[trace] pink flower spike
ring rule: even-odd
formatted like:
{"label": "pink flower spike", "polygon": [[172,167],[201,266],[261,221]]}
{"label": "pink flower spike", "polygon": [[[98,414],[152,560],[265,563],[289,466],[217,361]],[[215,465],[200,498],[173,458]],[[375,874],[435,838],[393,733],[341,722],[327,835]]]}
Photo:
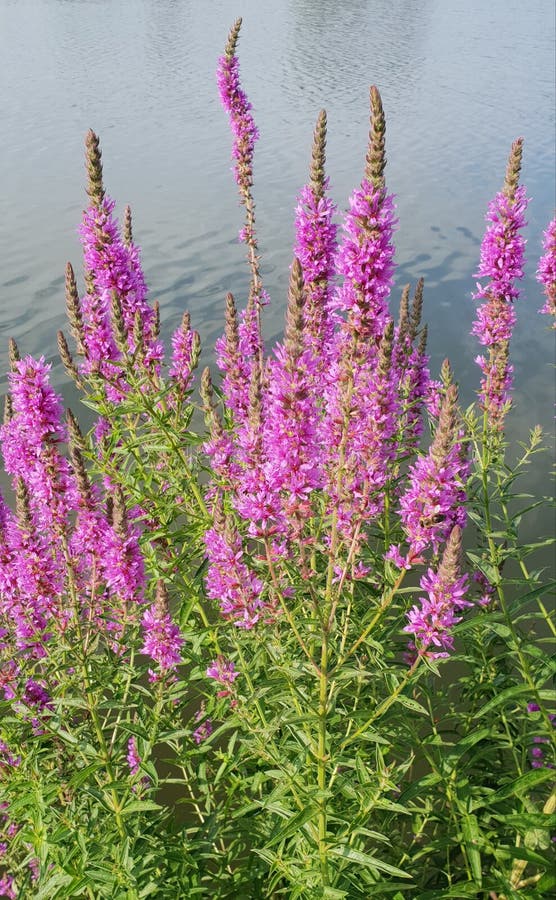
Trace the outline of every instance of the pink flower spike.
{"label": "pink flower spike", "polygon": [[136,775],[139,770],[141,761],[137,749],[135,737],[131,736],[128,742],[127,760],[131,776]]}
{"label": "pink flower spike", "polygon": [[[217,81],[221,102],[228,115],[234,138],[232,154],[236,162],[234,169],[236,181],[240,188],[250,187],[252,175],[252,163],[254,146],[259,134],[251,112],[252,106],[241,87],[239,72],[239,61],[235,53],[235,49],[241,21],[232,30],[226,53],[218,60]],[[249,241],[248,229],[244,227],[240,236],[241,240]]]}
{"label": "pink flower spike", "polygon": [[224,685],[233,684],[235,680],[241,674],[235,668],[233,661],[225,659],[222,655],[216,658],[206,670],[207,677],[211,678]]}
{"label": "pink flower spike", "polygon": [[543,285],[546,298],[545,304],[538,312],[553,316],[552,328],[556,328],[556,217],[549,224],[543,235],[543,247],[546,253],[540,258],[536,276],[538,281]]}
{"label": "pink flower spike", "polygon": [[159,666],[164,674],[173,669],[181,663],[181,650],[183,643],[179,628],[172,620],[168,604],[168,595],[163,582],[159,580],[155,603],[143,613],[142,621],[144,644],[140,652],[150,656]]}
{"label": "pink flower spike", "polygon": [[447,657],[453,648],[452,628],[462,619],[457,613],[473,604],[465,599],[467,588],[467,574],[460,574],[461,560],[461,529],[456,525],[451,533],[438,570],[429,569],[420,581],[420,585],[427,593],[427,597],[419,597],[419,605],[414,605],[407,615],[409,624],[403,629],[414,636],[415,645],[419,653],[433,659]]}
{"label": "pink flower spike", "polygon": [[476,336],[480,344],[488,348],[488,358],[479,355],[477,361],[483,373],[479,394],[480,404],[486,415],[490,428],[496,432],[501,432],[506,414],[511,405],[512,367],[509,361],[509,345],[516,319],[514,302],[519,296],[517,283],[523,276],[525,240],[520,232],[525,225],[525,213],[528,202],[524,186],[517,186],[521,164],[522,144],[521,139],[513,143],[503,188],[489,205],[486,217],[488,225],[482,242],[480,261],[477,277],[488,279],[486,284],[479,283],[474,299],[484,299],[485,303],[480,306],[471,333]]}

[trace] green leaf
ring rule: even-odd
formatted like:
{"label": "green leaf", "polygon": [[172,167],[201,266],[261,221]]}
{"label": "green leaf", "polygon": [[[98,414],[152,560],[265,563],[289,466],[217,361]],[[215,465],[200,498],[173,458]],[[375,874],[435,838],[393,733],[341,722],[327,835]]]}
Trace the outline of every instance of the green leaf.
{"label": "green leaf", "polygon": [[556,892],[556,870],[551,871],[547,871],[540,880],[537,885],[537,890],[540,897],[544,896],[548,897],[552,892]]}
{"label": "green leaf", "polygon": [[465,843],[465,847],[467,855],[471,868],[473,876],[481,888],[482,886],[482,874],[481,855],[478,846],[480,839],[480,834],[477,819],[474,815],[465,813],[462,818],[462,832]]}
{"label": "green leaf", "polygon": [[556,813],[550,814],[546,814],[542,813],[529,813],[501,816],[496,816],[496,818],[522,831],[530,828],[534,829],[539,828],[556,829]]}
{"label": "green leaf", "polygon": [[489,713],[501,705],[525,694],[530,695],[531,691],[530,686],[526,684],[514,685],[502,691],[490,700],[475,714],[475,718],[480,718]]}
{"label": "green leaf", "polygon": [[290,837],[302,828],[302,826],[314,816],[318,808],[313,804],[308,804],[305,808],[299,811],[288,819],[286,825],[279,829],[275,834],[271,835],[270,840],[266,841],[267,846],[271,846],[276,843],[286,839]]}
{"label": "green leaf", "polygon": [[122,816],[126,816],[132,813],[138,813],[150,811],[157,811],[163,809],[162,806],[150,800],[136,800],[125,806],[121,811]]}
{"label": "green leaf", "polygon": [[323,900],[345,900],[348,896],[347,892],[342,890],[336,889],[329,886],[325,886],[323,890],[322,895]]}
{"label": "green leaf", "polygon": [[493,794],[487,799],[482,799],[472,804],[473,810],[491,806],[502,800],[515,795],[519,796],[521,794],[532,790],[544,782],[553,778],[553,771],[549,769],[535,769],[520,776],[500,790]]}
{"label": "green leaf", "polygon": [[472,897],[476,900],[480,887],[479,885],[472,882],[457,883],[455,886],[448,889],[433,890],[418,893],[419,900],[444,900],[444,898],[455,898],[461,900],[466,897]]}
{"label": "green leaf", "polygon": [[427,716],[429,715],[428,711],[420,704],[412,698],[408,697],[404,694],[400,694],[395,701],[405,707],[419,713],[419,714]]}
{"label": "green leaf", "polygon": [[72,882],[72,876],[66,873],[56,873],[44,883],[41,889],[33,893],[34,900],[46,900],[55,896],[59,888]]}
{"label": "green leaf", "polygon": [[357,850],[347,845],[338,845],[331,847],[328,851],[330,855],[344,859],[366,868],[379,870],[391,875],[404,878],[412,878],[409,874],[398,868],[390,865],[375,857]]}

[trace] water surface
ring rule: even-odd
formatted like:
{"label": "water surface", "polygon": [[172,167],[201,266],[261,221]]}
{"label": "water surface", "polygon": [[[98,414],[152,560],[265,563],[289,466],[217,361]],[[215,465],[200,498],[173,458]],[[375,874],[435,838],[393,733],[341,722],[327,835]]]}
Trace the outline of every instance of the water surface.
{"label": "water surface", "polygon": [[248,280],[237,236],[242,221],[230,168],[230,134],[216,94],[214,71],[230,25],[239,14],[244,18],[239,47],[243,85],[252,100],[261,134],[255,161],[255,188],[265,284],[272,298],[264,326],[270,339],[281,331],[293,235],[294,198],[307,177],[312,130],[320,107],[327,108],[329,125],[328,168],[333,194],[342,209],[362,175],[368,126],[368,88],[372,82],[380,87],[387,116],[388,184],[397,196],[399,221],[397,288],[424,275],[433,369],[448,355],[456,369],[465,403],[472,401],[479,379],[475,340],[469,336],[474,308],[471,298],[487,202],[501,186],[511,141],[521,134],[525,140],[523,179],[532,198],[527,234],[530,257],[512,352],[516,379],[515,431],[552,420],[552,340],[545,318],[536,315],[543,299],[533,276],[542,232],[554,210],[554,14],[551,0],[524,3],[513,0],[286,0],[212,0],[211,4],[181,0],[0,0],[0,52],[4,68],[3,131],[0,160],[3,195],[0,222],[0,378],[7,368],[7,338],[13,334],[23,353],[44,354],[55,363],[54,382],[65,387],[66,377],[56,358],[56,330],[65,325],[63,275],[68,258],[80,272],[80,248],[75,231],[85,204],[82,139],[90,126],[101,136],[107,190],[117,201],[120,212],[128,201],[134,210],[134,235],[141,248],[152,299],[160,300],[165,335],[170,333],[187,307],[208,351],[222,328],[223,301],[228,289],[243,303]]}

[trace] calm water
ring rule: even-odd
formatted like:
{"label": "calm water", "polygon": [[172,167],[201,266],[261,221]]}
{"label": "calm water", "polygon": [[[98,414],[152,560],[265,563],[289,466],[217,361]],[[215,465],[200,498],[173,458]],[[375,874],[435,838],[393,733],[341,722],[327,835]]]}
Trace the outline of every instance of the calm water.
{"label": "calm water", "polygon": [[[398,196],[398,286],[424,275],[433,368],[448,354],[456,368],[465,402],[471,401],[478,382],[475,341],[469,336],[473,315],[472,292],[487,202],[500,187],[511,140],[522,134],[525,139],[523,179],[532,198],[527,235],[531,256],[513,349],[517,388],[513,429],[551,422],[553,340],[537,311],[543,300],[533,276],[542,232],[554,209],[554,14],[551,0],[489,0],[272,0],[210,0],[0,0],[0,51],[4,79],[0,175],[2,179],[0,330],[0,379],[7,368],[6,342],[12,334],[24,352],[55,358],[55,331],[64,325],[63,271],[68,258],[79,271],[80,253],[76,230],[85,201],[82,143],[89,126],[101,136],[107,189],[120,206],[133,205],[135,239],[141,246],[152,299],[160,300],[166,335],[175,327],[187,307],[208,349],[221,330],[224,293],[231,288],[241,302],[248,281],[237,239],[241,218],[230,168],[230,135],[216,93],[214,70],[233,20],[244,16],[240,53],[243,83],[254,105],[261,136],[256,155],[256,196],[265,281],[273,302],[265,317],[269,339],[281,330],[293,234],[292,215],[295,196],[306,178],[313,125],[320,107],[327,108],[329,123],[328,169],[334,196],[342,209],[362,173],[368,124],[368,86],[375,82],[381,90],[388,121],[388,185]],[[65,385],[64,371],[56,363],[55,383]]]}

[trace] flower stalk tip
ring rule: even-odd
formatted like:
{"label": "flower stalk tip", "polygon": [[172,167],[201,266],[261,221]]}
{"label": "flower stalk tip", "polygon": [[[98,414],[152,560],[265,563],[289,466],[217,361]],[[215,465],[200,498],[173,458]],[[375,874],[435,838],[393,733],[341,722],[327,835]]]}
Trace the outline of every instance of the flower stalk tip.
{"label": "flower stalk tip", "polygon": [[228,60],[230,60],[235,56],[237,44],[242,23],[242,18],[238,17],[231,29],[228,38],[225,49],[225,55]]}
{"label": "flower stalk tip", "polygon": [[86,190],[93,206],[99,209],[104,198],[104,194],[100,142],[98,137],[90,128],[86,135],[85,141],[86,149],[86,165],[88,181]]}
{"label": "flower stalk tip", "polygon": [[64,366],[66,372],[78,387],[82,384],[78,371],[73,359],[65,335],[60,329],[57,333],[57,341],[60,358]]}
{"label": "flower stalk tip", "polygon": [[510,153],[507,165],[504,183],[502,191],[512,203],[515,199],[516,190],[518,186],[521,167],[523,147],[523,138],[518,138],[513,142]]}
{"label": "flower stalk tip", "polygon": [[17,371],[17,364],[21,359],[19,351],[18,346],[14,338],[10,337],[8,342],[9,348],[9,359],[11,371],[13,372]]}
{"label": "flower stalk tip", "polygon": [[65,277],[65,288],[66,308],[72,334],[76,342],[77,352],[81,355],[85,355],[84,329],[83,320],[76,280],[72,266],[69,262],[66,264]]}
{"label": "flower stalk tip", "polygon": [[127,204],[124,210],[123,231],[123,242],[126,247],[130,248],[133,242],[132,221],[131,207]]}
{"label": "flower stalk tip", "polygon": [[327,114],[323,108],[319,114],[314,132],[310,173],[311,186],[317,201],[323,199],[325,188],[326,135],[327,129]]}
{"label": "flower stalk tip", "polygon": [[369,137],[369,146],[366,158],[365,178],[374,184],[375,188],[383,190],[385,186],[384,171],[386,164],[385,144],[386,124],[380,93],[377,87],[373,85],[370,89],[371,125]]}

